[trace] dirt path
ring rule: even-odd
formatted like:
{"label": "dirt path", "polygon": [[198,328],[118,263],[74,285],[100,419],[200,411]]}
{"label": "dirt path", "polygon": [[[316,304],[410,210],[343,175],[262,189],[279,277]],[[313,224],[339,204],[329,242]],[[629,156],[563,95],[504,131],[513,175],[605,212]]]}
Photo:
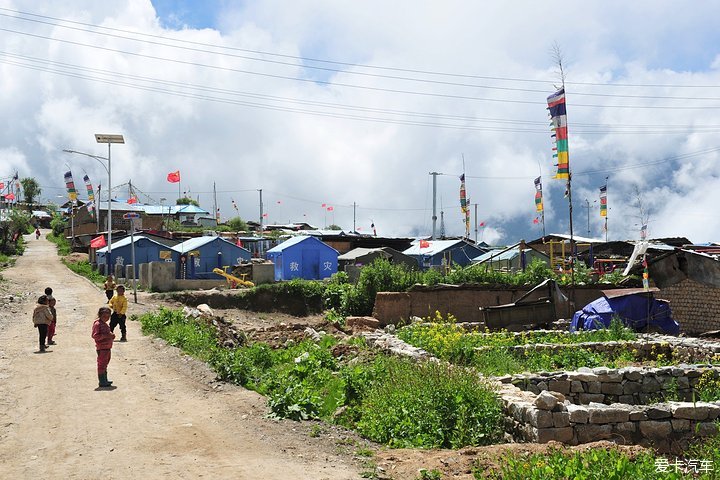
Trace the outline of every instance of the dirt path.
{"label": "dirt path", "polygon": [[[212,382],[213,376],[203,365],[181,355],[177,350],[140,333],[138,322],[128,322],[128,343],[115,343],[108,371],[117,388],[112,390],[97,390],[96,356],[90,330],[94,315],[105,299],[102,291],[61,264],[55,253],[55,247],[42,236],[40,240],[28,235],[28,247],[15,266],[2,272],[5,280],[0,286],[3,303],[0,314],[0,478],[144,479],[157,478],[268,479],[357,479],[361,469],[347,450],[341,452],[342,439],[330,434],[308,435],[309,427],[287,421],[278,422],[263,418],[266,411],[263,397],[242,388]],[[38,353],[37,332],[32,326],[30,310],[46,286],[51,286],[58,301],[57,345],[45,354]],[[153,307],[141,296],[139,305],[134,305],[130,291],[130,313]]]}

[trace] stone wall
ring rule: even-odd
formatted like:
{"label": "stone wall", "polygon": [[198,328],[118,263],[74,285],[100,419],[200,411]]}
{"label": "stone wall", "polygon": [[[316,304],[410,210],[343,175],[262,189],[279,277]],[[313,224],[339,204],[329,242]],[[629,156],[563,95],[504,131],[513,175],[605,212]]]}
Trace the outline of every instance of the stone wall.
{"label": "stone wall", "polygon": [[[710,371],[714,379],[720,378],[720,367],[708,365],[684,365],[656,368],[630,367],[616,369],[601,367],[593,369],[582,368],[574,372],[565,372],[510,375],[493,380],[503,407],[505,436],[508,441],[543,443],[556,441],[571,445],[607,440],[622,444],[637,444],[654,448],[663,453],[681,454],[693,439],[713,436],[718,433],[717,421],[720,417],[720,402],[696,402],[692,391],[704,373]],[[707,340],[647,335],[640,338],[647,345],[659,345],[678,354],[691,354],[712,355],[720,351],[720,343]],[[390,333],[378,331],[362,333],[368,344],[393,354],[420,360],[439,361],[427,352],[407,344]],[[683,398],[689,401],[664,401],[665,398]]]}
{"label": "stone wall", "polygon": [[[622,444],[636,444],[653,447],[662,452],[682,452],[693,438],[713,436],[719,432],[715,421],[720,417],[720,402],[680,402],[672,401],[647,405],[636,405],[625,403],[614,403],[608,404],[592,401],[579,405],[558,391],[544,390],[536,394],[507,383],[498,389],[504,408],[504,424],[506,432],[516,441],[544,443],[554,441],[574,445],[601,440],[609,440]],[[674,378],[679,383],[695,384],[704,371],[713,370],[716,375],[720,375],[720,367],[705,367],[689,366],[684,368],[670,367],[662,373],[638,368],[614,370],[602,368],[590,371],[567,372],[546,381],[549,389],[567,390],[571,399],[573,391],[580,384],[599,386],[597,395],[606,399],[633,385],[648,393],[652,392],[659,393],[667,383],[662,384],[660,379]],[[616,385],[611,394],[602,394],[602,385]]]}
{"label": "stone wall", "polygon": [[697,334],[713,330],[720,330],[720,288],[716,288],[699,283],[692,280],[688,279],[668,287],[662,288],[658,297],[669,301],[673,317],[680,325],[681,332],[692,334]]}

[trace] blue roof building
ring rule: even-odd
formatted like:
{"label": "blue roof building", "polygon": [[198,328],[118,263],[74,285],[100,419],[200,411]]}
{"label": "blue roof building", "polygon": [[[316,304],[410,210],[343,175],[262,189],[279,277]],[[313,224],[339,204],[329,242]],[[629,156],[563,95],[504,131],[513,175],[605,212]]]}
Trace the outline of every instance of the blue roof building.
{"label": "blue roof building", "polygon": [[300,278],[310,280],[318,280],[327,278],[337,272],[338,264],[338,251],[314,237],[308,236],[297,236],[291,238],[267,251],[267,259],[275,263],[275,281],[289,280],[295,278]]}
{"label": "blue roof building", "polygon": [[422,240],[415,243],[409,248],[401,253],[415,258],[422,269],[426,269],[439,266],[456,264],[460,266],[465,266],[471,263],[474,258],[486,252],[486,250],[478,247],[463,239],[455,240]]}
{"label": "blue roof building", "polygon": [[[165,261],[171,258],[171,248],[164,245],[142,235],[134,235],[134,242],[135,267],[136,277],[139,276],[139,265],[145,263],[156,261]],[[131,235],[118,241],[113,241],[112,246],[112,261],[113,265],[127,265],[132,264],[132,250]],[[96,250],[96,257],[98,265],[105,265],[108,250],[107,246]]]}
{"label": "blue roof building", "polygon": [[212,272],[214,268],[231,267],[250,260],[251,254],[248,250],[218,236],[204,236],[187,240],[172,247],[172,256],[177,266],[177,278],[194,279],[223,279],[218,275]]}

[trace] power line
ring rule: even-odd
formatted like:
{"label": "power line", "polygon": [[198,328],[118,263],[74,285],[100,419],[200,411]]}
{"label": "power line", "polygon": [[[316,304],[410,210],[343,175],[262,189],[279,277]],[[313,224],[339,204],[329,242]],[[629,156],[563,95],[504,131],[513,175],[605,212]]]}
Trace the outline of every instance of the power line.
{"label": "power line", "polygon": [[[453,94],[395,89],[328,81],[324,80],[296,77],[214,65],[169,58],[101,46],[46,36],[4,28],[0,28],[1,31],[57,42],[122,54],[137,57],[223,71],[231,72],[277,79],[340,87],[400,94],[479,101],[520,104],[545,105],[545,102],[524,100],[487,98]],[[714,109],[716,106],[700,106],[682,105],[678,106],[660,105],[604,105],[575,103],[575,107],[633,108],[642,109],[674,109],[693,110]],[[603,94],[597,94],[601,96],[614,96]],[[477,85],[471,85],[475,88],[482,87]],[[546,93],[546,89],[537,91]],[[719,96],[711,100],[720,100]],[[616,98],[622,98],[616,94]]]}
{"label": "power line", "polygon": [[[135,35],[141,37],[157,39],[188,45],[206,47],[229,51],[249,53],[278,58],[293,59],[297,62],[289,65],[316,69],[305,62],[312,62],[347,67],[351,67],[449,77],[533,83],[552,84],[555,80],[549,80],[520,78],[445,72],[364,64],[300,56],[207,43],[174,38],[158,35],[76,21],[0,7],[0,11],[10,12],[31,17],[47,19],[74,25],[79,25],[99,30]],[[720,88],[719,85],[652,84],[608,83],[591,82],[567,81],[566,85],[579,85],[609,87],[696,88]],[[64,28],[72,28],[65,25],[20,17],[15,15],[0,14],[13,19],[41,23]],[[74,29],[99,34],[101,33],[90,30],[75,28]],[[252,60],[265,61],[267,59],[247,57]],[[348,73],[346,70],[326,69],[332,71]],[[220,52],[206,52],[218,54]],[[173,46],[168,44],[160,45]]]}

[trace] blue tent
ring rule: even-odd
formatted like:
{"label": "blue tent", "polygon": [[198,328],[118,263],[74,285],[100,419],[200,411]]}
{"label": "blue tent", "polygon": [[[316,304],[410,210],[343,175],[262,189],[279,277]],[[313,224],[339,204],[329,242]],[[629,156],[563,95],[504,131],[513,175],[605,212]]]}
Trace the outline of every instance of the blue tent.
{"label": "blue tent", "polygon": [[213,268],[231,267],[250,260],[251,254],[248,250],[218,236],[204,236],[196,238],[189,239],[172,247],[172,257],[176,264],[176,269],[177,278],[196,279],[222,279],[219,275],[213,273]]}
{"label": "blue tent", "polygon": [[[142,235],[135,235],[134,240],[135,268],[136,278],[139,274],[139,265],[142,264],[157,261],[162,261],[166,258],[170,258],[171,252],[170,248]],[[131,235],[118,241],[114,241],[112,245],[112,263],[115,265],[128,265],[132,263]],[[96,257],[98,265],[105,264],[108,250],[107,246],[97,250]]]}
{"label": "blue tent", "polygon": [[642,331],[648,328],[648,322],[651,329],[660,331],[667,334],[679,334],[679,324],[672,319],[669,303],[665,300],[655,299],[650,292],[634,291],[623,295],[611,296],[606,295],[590,303],[574,314],[570,327],[570,331],[609,328],[613,317],[617,317],[627,326],[637,331]]}
{"label": "blue tent", "polygon": [[293,278],[314,279],[318,280],[326,278],[337,272],[338,260],[338,252],[315,237],[307,236],[295,236],[267,251],[267,259],[273,261],[275,270],[275,281],[289,280]]}

